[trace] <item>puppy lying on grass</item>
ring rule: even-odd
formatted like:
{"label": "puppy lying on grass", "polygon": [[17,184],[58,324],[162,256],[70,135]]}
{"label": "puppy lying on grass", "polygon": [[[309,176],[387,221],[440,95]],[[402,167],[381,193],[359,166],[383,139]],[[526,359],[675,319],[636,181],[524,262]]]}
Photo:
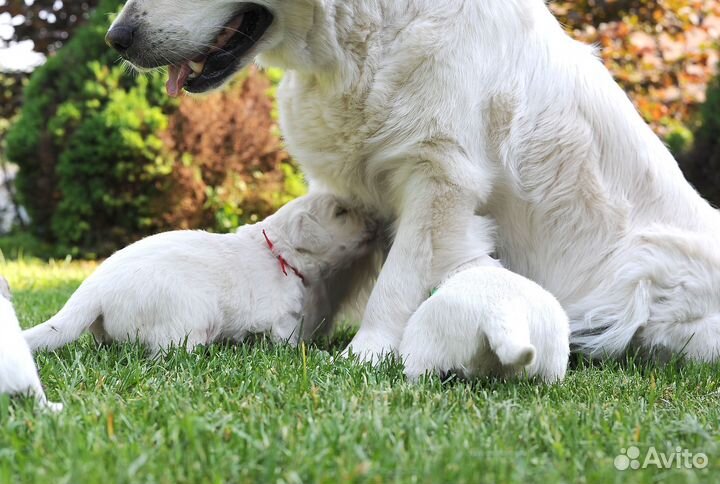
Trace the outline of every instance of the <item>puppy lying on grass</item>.
{"label": "puppy lying on grass", "polygon": [[506,377],[520,375],[538,378],[546,382],[556,382],[564,379],[569,357],[569,323],[567,315],[555,298],[535,283],[504,268],[484,264],[462,269],[450,276],[439,288],[412,316],[405,331],[400,348],[400,354],[405,364],[406,375],[413,380],[426,373],[441,373],[453,371],[463,377],[488,376]]}
{"label": "puppy lying on grass", "polygon": [[77,290],[58,314],[44,323],[23,333],[32,351],[58,348],[75,340],[88,329],[98,342],[139,341],[153,353],[172,346],[185,344],[190,352],[195,346],[221,341],[241,341],[250,334],[268,333],[274,341],[297,344],[301,337],[310,337],[329,314],[322,314],[324,281],[368,252],[375,238],[375,223],[367,216],[330,195],[309,195],[288,204],[262,223],[243,227],[235,234],[218,235],[199,231],[176,231],[149,237],[119,251],[104,262]]}
{"label": "puppy lying on grass", "polygon": [[63,408],[62,404],[48,402],[42,387],[32,355],[24,339],[13,307],[10,301],[11,297],[9,286],[4,278],[0,276],[0,394],[23,394],[35,397],[41,406],[52,411],[59,411]]}

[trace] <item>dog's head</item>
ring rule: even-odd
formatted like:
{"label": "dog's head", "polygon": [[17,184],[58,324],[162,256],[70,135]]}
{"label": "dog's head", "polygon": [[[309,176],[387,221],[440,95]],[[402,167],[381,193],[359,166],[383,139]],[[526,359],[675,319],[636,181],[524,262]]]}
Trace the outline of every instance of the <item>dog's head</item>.
{"label": "dog's head", "polygon": [[315,194],[302,197],[286,205],[269,220],[273,232],[283,234],[289,250],[300,263],[303,268],[318,271],[324,276],[340,270],[367,254],[378,240],[378,223],[364,211],[349,203],[334,196],[326,194]]}
{"label": "dog's head", "polygon": [[255,0],[251,2],[232,0],[129,0],[108,31],[106,41],[135,67],[141,70],[169,66],[168,95],[177,96],[183,88],[192,93],[202,93],[220,87],[261,53],[283,48],[305,35],[313,25],[314,7],[319,0]]}

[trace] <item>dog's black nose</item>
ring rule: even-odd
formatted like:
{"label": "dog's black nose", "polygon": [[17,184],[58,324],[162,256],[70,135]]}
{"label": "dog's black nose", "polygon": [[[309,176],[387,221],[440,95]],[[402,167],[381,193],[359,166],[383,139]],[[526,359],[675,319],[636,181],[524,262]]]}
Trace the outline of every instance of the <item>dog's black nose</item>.
{"label": "dog's black nose", "polygon": [[126,26],[118,25],[107,32],[105,39],[107,44],[114,49],[121,53],[127,51],[131,46],[133,42],[134,30]]}

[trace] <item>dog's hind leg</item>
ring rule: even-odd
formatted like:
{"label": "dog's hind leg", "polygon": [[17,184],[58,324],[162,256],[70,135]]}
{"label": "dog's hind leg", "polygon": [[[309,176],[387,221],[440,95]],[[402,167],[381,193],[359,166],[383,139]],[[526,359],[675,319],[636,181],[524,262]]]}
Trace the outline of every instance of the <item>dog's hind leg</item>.
{"label": "dog's hind leg", "polygon": [[720,360],[720,259],[717,255],[717,241],[709,236],[664,230],[643,234],[637,262],[641,268],[636,271],[648,282],[647,322],[640,327],[632,339],[632,346],[639,347],[641,353],[662,359],[674,356],[680,356],[697,361],[708,362]]}
{"label": "dog's hind leg", "polygon": [[665,361],[674,357],[683,357],[694,361],[705,362],[711,362],[720,361],[720,314],[714,314],[707,317],[691,321],[660,323],[656,324],[650,323],[639,331],[633,340],[632,345],[640,348],[642,354],[661,361]]}

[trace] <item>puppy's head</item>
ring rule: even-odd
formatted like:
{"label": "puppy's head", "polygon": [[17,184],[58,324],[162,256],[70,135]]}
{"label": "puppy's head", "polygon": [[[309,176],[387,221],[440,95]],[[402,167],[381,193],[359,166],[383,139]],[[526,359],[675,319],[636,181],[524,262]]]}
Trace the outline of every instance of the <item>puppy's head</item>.
{"label": "puppy's head", "polygon": [[282,231],[291,251],[305,270],[318,270],[324,277],[342,269],[368,253],[377,239],[378,224],[368,213],[348,202],[327,194],[315,194],[300,198],[286,205],[268,221],[273,224],[274,231]]}
{"label": "puppy's head", "polygon": [[203,93],[222,86],[257,55],[295,42],[296,38],[300,39],[312,28],[315,5],[319,0],[254,0],[250,2],[234,0],[129,0],[108,31],[106,41],[127,61],[139,70],[169,66],[168,95],[177,96],[183,88],[190,93]]}
{"label": "puppy's head", "polygon": [[10,300],[12,296],[11,293],[9,285],[7,281],[4,277],[0,276],[0,297]]}

